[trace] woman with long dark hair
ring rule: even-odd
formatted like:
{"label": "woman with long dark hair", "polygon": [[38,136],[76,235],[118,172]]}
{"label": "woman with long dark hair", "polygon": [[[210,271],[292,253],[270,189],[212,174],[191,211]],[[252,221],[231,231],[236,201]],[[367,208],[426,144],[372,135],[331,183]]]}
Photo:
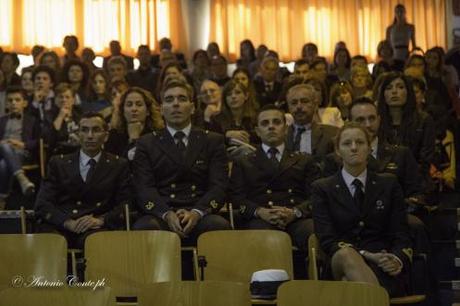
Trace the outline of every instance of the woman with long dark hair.
{"label": "woman with long dark hair", "polygon": [[418,162],[425,177],[428,177],[429,169],[434,155],[435,145],[435,129],[433,119],[426,113],[417,109],[416,104],[416,100],[412,84],[408,77],[398,72],[392,72],[387,75],[383,81],[380,89],[378,101],[378,109],[381,121],[379,136],[382,140],[394,145],[403,145],[409,148]]}

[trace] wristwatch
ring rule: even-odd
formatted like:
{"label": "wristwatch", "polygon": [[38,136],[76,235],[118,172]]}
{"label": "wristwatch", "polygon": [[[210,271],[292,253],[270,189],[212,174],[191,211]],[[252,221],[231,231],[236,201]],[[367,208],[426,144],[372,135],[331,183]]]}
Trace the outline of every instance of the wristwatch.
{"label": "wristwatch", "polygon": [[296,207],[293,208],[294,216],[295,214],[296,218],[300,219],[298,218],[302,218],[303,215],[301,210]]}

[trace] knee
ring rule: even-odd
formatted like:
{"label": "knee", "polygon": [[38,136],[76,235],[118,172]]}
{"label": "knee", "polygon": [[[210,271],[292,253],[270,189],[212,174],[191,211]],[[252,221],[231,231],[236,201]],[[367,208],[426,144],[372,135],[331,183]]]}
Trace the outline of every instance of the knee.
{"label": "knee", "polygon": [[334,253],[332,257],[331,262],[333,266],[338,265],[342,267],[351,267],[355,266],[358,262],[358,260],[362,260],[361,256],[357,253],[357,251],[350,247],[346,247],[340,249]]}
{"label": "knee", "polygon": [[206,215],[201,221],[206,223],[206,228],[211,231],[216,230],[228,230],[232,229],[230,224],[227,220],[222,217],[218,215]]}
{"label": "knee", "polygon": [[161,230],[162,228],[157,218],[153,216],[144,216],[140,218],[133,224],[132,229],[135,230]]}

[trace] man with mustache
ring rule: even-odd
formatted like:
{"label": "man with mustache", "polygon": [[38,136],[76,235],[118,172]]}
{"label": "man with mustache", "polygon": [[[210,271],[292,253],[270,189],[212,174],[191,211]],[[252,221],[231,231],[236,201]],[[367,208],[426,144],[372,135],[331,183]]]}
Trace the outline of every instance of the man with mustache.
{"label": "man with mustache", "polygon": [[312,155],[314,160],[318,162],[328,154],[334,151],[333,137],[337,134],[337,128],[329,125],[318,124],[312,120],[317,111],[318,106],[316,103],[312,86],[304,83],[303,78],[295,78],[287,84],[286,99],[289,111],[292,115],[295,123],[288,128],[286,140],[286,146],[288,150],[302,152]]}
{"label": "man with mustache", "polygon": [[228,165],[223,136],[193,127],[191,121],[195,108],[193,101],[193,88],[188,84],[178,79],[172,79],[164,83],[161,95],[161,113],[165,119],[166,129],[143,136],[138,140],[136,152],[133,163],[134,183],[138,206],[143,216],[133,225],[133,229],[144,230],[168,230],[172,231],[193,244],[201,233],[212,230],[219,230],[230,229],[229,223],[223,218],[211,213],[218,211],[224,203],[228,180]]}

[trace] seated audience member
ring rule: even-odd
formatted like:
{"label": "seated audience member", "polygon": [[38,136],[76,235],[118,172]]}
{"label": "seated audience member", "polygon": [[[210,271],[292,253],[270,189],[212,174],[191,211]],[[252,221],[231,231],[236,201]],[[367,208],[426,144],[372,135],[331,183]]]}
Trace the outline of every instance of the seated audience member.
{"label": "seated audience member", "polygon": [[106,151],[126,158],[129,160],[133,160],[135,152],[136,143],[141,136],[164,128],[163,120],[159,112],[157,103],[153,98],[150,93],[138,87],[132,87],[123,94],[117,110],[112,115],[118,116],[117,125],[110,128],[108,141],[105,145]]}
{"label": "seated audience member", "polygon": [[330,68],[329,73],[329,79],[334,79],[340,81],[349,81],[351,76],[350,66],[351,64],[351,57],[348,49],[344,48],[337,48],[334,53],[333,63]]}
{"label": "seated audience member", "polygon": [[255,60],[256,60],[255,48],[251,40],[247,39],[246,39],[240,42],[240,58],[239,58],[236,63],[238,69],[239,68],[249,69],[249,65]]}
{"label": "seated audience member", "polygon": [[387,40],[383,40],[378,43],[377,49],[377,53],[379,60],[374,66],[372,72],[372,76],[375,81],[380,74],[391,71],[395,70],[399,70],[393,58],[393,50],[391,44]]}
{"label": "seated audience member", "polygon": [[74,35],[68,35],[64,37],[63,42],[63,46],[65,50],[65,53],[62,59],[62,63],[65,65],[71,60],[75,60],[79,61],[80,59],[76,52],[78,52],[77,51],[79,47],[79,43],[78,38]]}
{"label": "seated audience member", "polygon": [[8,111],[8,115],[0,117],[0,209],[3,209],[5,205],[5,200],[9,192],[11,180],[14,177],[18,182],[24,195],[33,195],[35,186],[27,177],[22,169],[23,162],[29,161],[36,161],[38,142],[39,128],[38,123],[34,117],[24,112],[27,102],[24,90],[19,87],[9,87],[6,92],[6,100]]}
{"label": "seated audience member", "polygon": [[41,45],[34,45],[31,50],[31,55],[33,59],[33,65],[29,66],[32,69],[40,65],[39,61],[42,54],[42,53],[46,51],[45,47]]}
{"label": "seated audience member", "polygon": [[286,93],[286,99],[289,111],[292,115],[295,123],[288,128],[286,139],[286,148],[290,151],[298,151],[307,153],[311,155],[318,161],[334,150],[333,138],[337,132],[337,128],[332,126],[320,124],[313,121],[314,116],[316,113],[318,105],[316,101],[317,97],[311,85],[303,83],[303,80],[298,80],[294,79],[288,85]]}
{"label": "seated audience member", "polygon": [[192,81],[195,93],[199,91],[203,81],[211,77],[210,66],[210,60],[205,50],[199,49],[193,54],[192,63],[192,67],[187,70],[186,74]]}
{"label": "seated audience member", "polygon": [[124,159],[105,152],[102,148],[108,136],[108,126],[100,114],[88,112],[84,114],[79,123],[78,135],[81,146],[80,150],[71,154],[52,157],[48,165],[47,177],[43,181],[35,205],[38,232],[57,232],[62,234],[67,238],[69,247],[83,248],[86,237],[95,231],[120,228],[123,224],[123,214],[122,205],[131,203],[131,189],[128,162]]}
{"label": "seated audience member", "polygon": [[126,77],[128,72],[127,65],[125,59],[121,56],[111,56],[106,65],[106,69],[108,73],[109,78],[111,82],[118,81],[125,81],[126,83]]}
{"label": "seated audience member", "polygon": [[256,110],[254,100],[250,98],[250,94],[248,88],[238,82],[231,80],[224,87],[222,94],[222,111],[218,114],[212,117],[210,123],[206,126],[210,130],[225,135],[226,142],[228,146],[229,151],[233,157],[246,152],[251,149],[250,145],[259,142],[254,130],[256,118]]}
{"label": "seated audience member", "polygon": [[55,83],[55,74],[54,70],[47,66],[38,66],[33,70],[32,77],[34,84],[34,94],[31,101],[30,100],[27,109],[28,113],[32,115],[39,121],[46,124],[50,124],[54,121],[54,117],[58,110],[54,100],[55,95],[53,90]]}
{"label": "seated audience member", "polygon": [[426,113],[422,111],[418,111],[416,107],[416,101],[412,85],[406,76],[397,72],[393,72],[388,74],[382,83],[378,101],[378,112],[381,119],[380,129],[378,134],[379,140],[384,141],[392,145],[403,145],[409,148],[421,168],[421,173],[425,180],[425,188],[428,188],[431,184],[429,177],[429,171],[430,165],[433,159],[435,148],[435,131],[433,119]]}
{"label": "seated audience member", "polygon": [[368,62],[366,57],[362,55],[356,55],[351,58],[350,67],[352,69],[356,67],[357,66],[368,69]]}
{"label": "seated audience member", "polygon": [[406,294],[402,285],[405,275],[410,269],[412,252],[407,223],[407,216],[403,193],[397,180],[392,174],[378,174],[369,169],[367,163],[371,148],[370,138],[365,128],[353,123],[349,123],[339,130],[336,142],[336,151],[343,161],[343,168],[332,176],[315,181],[312,185],[312,192],[311,201],[313,205],[313,217],[315,232],[319,239],[321,248],[330,259],[333,277],[337,280],[364,282],[382,286],[388,291],[390,296],[398,296]]}
{"label": "seated audience member", "polygon": [[353,91],[351,85],[347,82],[339,82],[334,84],[331,88],[330,93],[330,97],[329,99],[331,107],[335,107],[339,109],[343,123],[344,122],[349,120],[349,107],[351,106],[353,99]]}
{"label": "seated audience member", "polygon": [[56,88],[56,104],[59,109],[53,121],[52,127],[53,126],[50,145],[50,151],[54,154],[65,154],[75,152],[80,148],[79,129],[79,123],[82,113],[80,106],[75,105],[75,93],[69,83],[60,83]]}
{"label": "seated audience member", "polygon": [[[180,65],[182,69],[187,69],[187,63],[184,55],[183,53],[175,52],[174,54],[172,50],[173,46],[171,40],[165,37],[159,40],[159,47],[160,53],[164,51],[166,51],[174,56],[175,61],[177,61]],[[161,54],[159,55],[154,55],[152,58],[152,66],[160,69],[164,66],[160,64],[161,60],[160,61]]]}
{"label": "seated audience member", "polygon": [[32,76],[33,74],[33,69],[29,67],[27,67],[22,69],[21,76],[21,84],[22,90],[23,88],[26,93],[27,101],[32,101],[34,92],[34,84]]}
{"label": "seated audience member", "polygon": [[143,216],[133,225],[133,229],[159,229],[173,231],[183,238],[189,238],[193,244],[201,233],[212,230],[221,230],[230,229],[229,223],[223,218],[215,214],[224,203],[226,190],[228,185],[228,161],[226,155],[223,136],[193,127],[191,121],[191,117],[194,110],[192,87],[185,82],[174,79],[164,85],[162,93],[161,113],[166,123],[166,128],[160,131],[143,136],[138,141],[133,163],[134,185],[138,206]]}
{"label": "seated audience member", "polygon": [[202,84],[200,91],[199,97],[198,110],[202,112],[204,122],[210,122],[213,116],[217,115],[221,112],[222,106],[222,91],[218,84],[211,80],[205,80]]}
{"label": "seated audience member", "polygon": [[89,72],[87,66],[79,60],[68,60],[64,66],[62,72],[61,81],[70,84],[72,88],[75,93],[75,104],[80,105],[87,101],[87,88],[89,77]]}
{"label": "seated audience member", "polygon": [[351,83],[353,90],[353,97],[356,99],[362,97],[366,97],[371,98],[373,95],[372,89],[373,83],[372,78],[367,67],[362,67],[358,65],[351,69]]}
{"label": "seated audience member", "polygon": [[17,54],[9,52],[4,52],[0,58],[0,68],[3,72],[5,80],[5,83],[7,87],[12,86],[20,86],[21,84],[21,80],[20,76],[16,73],[16,71],[19,65],[19,59]]}
{"label": "seated audience member", "polygon": [[132,71],[128,73],[127,78],[128,83],[132,86],[140,87],[154,94],[157,86],[158,76],[159,76],[157,70],[152,65],[152,58],[150,49],[148,45],[139,45],[137,52],[137,58],[139,61],[139,66],[137,70]]}
{"label": "seated audience member", "polygon": [[259,71],[260,64],[265,56],[268,50],[267,46],[263,44],[262,44],[258,46],[256,50],[256,59],[251,63],[250,64],[248,70],[252,80],[254,77]]}
{"label": "seated audience member", "polygon": [[171,77],[176,78],[180,78],[184,81],[187,81],[184,74],[183,75],[183,70],[181,66],[175,61],[167,63],[163,66],[162,66],[157,83],[156,92],[156,98],[159,99],[161,98],[160,95],[162,91],[162,87],[165,82],[166,79]]}
{"label": "seated audience member", "polygon": [[52,51],[46,51],[42,53],[41,52],[39,59],[39,66],[47,66],[53,70],[55,75],[55,84],[57,84],[61,75],[61,66],[60,59],[56,52]]}
{"label": "seated audience member", "polygon": [[311,43],[306,43],[302,48],[301,58],[306,60],[309,65],[318,57],[318,48],[316,44],[309,42]]}
{"label": "seated audience member", "polygon": [[216,56],[220,56],[221,54],[219,45],[215,42],[210,42],[207,46],[206,52],[207,52],[209,60]]}
{"label": "seated audience member", "polygon": [[83,112],[89,112],[89,111],[101,113],[107,122],[112,114],[112,106],[109,88],[110,83],[106,74],[103,69],[96,69],[90,78],[89,85],[89,93],[88,98],[86,102],[82,104],[82,108]]}
{"label": "seated audience member", "polygon": [[284,140],[287,127],[284,112],[273,105],[266,105],[258,112],[256,131],[262,142],[255,152],[247,154],[235,160],[233,164],[230,186],[230,202],[238,206],[243,219],[240,226],[250,229],[279,229],[288,232],[296,246],[303,250],[307,250],[307,239],[313,231],[309,201],[310,195],[310,184],[319,177],[319,169],[309,155],[290,152],[285,147]]}
{"label": "seated audience member", "polygon": [[309,70],[309,66],[308,62],[304,59],[300,59],[295,62],[294,69],[294,75],[299,78],[303,78],[301,79],[306,80],[310,77]]}
{"label": "seated audience member", "polygon": [[210,67],[211,75],[211,79],[215,82],[221,87],[222,87],[231,79],[228,75],[227,68],[227,60],[224,56],[220,55],[212,58],[211,59]]}
{"label": "seated audience member", "polygon": [[85,63],[88,68],[90,76],[91,75],[92,75],[95,70],[100,69],[94,63],[95,58],[96,60],[96,56],[94,52],[91,48],[84,48],[82,51],[81,59],[83,63]]}
{"label": "seated audience member", "polygon": [[324,83],[318,78],[316,74],[312,74],[312,78],[307,79],[305,82],[312,90],[314,94],[315,100],[316,106],[317,104],[316,112],[314,117],[314,121],[321,124],[334,126],[339,127],[343,126],[343,121],[341,117],[341,114],[338,108],[330,106],[329,99],[328,91]]}
{"label": "seated audience member", "polygon": [[254,84],[253,83],[250,77],[249,71],[243,68],[238,68],[236,69],[235,69],[232,75],[232,80],[233,80],[240,83],[247,88],[248,88],[249,93],[249,99],[251,99],[256,110],[258,110],[260,106],[258,101],[257,101]]}
{"label": "seated audience member", "polygon": [[309,66],[309,68],[311,72],[314,77],[325,85],[327,93],[329,92],[329,88],[332,83],[337,80],[336,77],[332,76],[328,76],[328,64],[325,58],[323,57],[317,57]]}
{"label": "seated audience member", "polygon": [[258,101],[261,107],[267,104],[276,104],[280,96],[282,89],[282,83],[276,80],[277,73],[279,68],[279,64],[278,60],[274,57],[270,56],[266,56],[262,61],[259,68],[259,75],[255,76],[253,82],[255,88],[257,101]]}
{"label": "seated audience member", "polygon": [[114,57],[121,57],[124,59],[125,65],[125,69],[126,71],[133,70],[134,67],[133,58],[130,56],[125,55],[121,53],[122,49],[119,41],[113,40],[109,42],[109,46],[111,54],[111,55],[104,58],[103,63],[103,67],[104,69],[108,69],[108,64],[111,58]]}

